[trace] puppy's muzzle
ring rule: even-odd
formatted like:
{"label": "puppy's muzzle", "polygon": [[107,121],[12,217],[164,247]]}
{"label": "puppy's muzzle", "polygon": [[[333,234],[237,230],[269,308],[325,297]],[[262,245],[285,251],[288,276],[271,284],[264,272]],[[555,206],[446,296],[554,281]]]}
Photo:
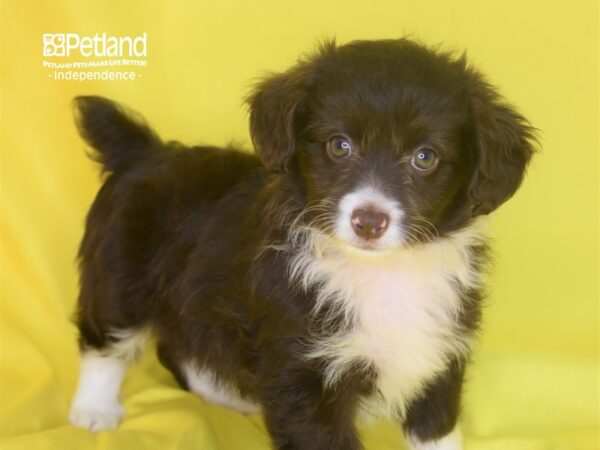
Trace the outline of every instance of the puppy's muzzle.
{"label": "puppy's muzzle", "polygon": [[365,208],[358,208],[353,211],[351,218],[351,223],[355,234],[361,238],[368,240],[373,240],[378,239],[384,235],[389,225],[390,219],[389,215],[373,207],[367,207]]}

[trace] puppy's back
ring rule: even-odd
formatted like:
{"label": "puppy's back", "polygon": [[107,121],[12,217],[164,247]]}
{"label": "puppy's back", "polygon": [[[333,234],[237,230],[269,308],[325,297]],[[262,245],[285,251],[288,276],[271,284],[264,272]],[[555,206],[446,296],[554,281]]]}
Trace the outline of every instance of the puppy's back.
{"label": "puppy's back", "polygon": [[[120,105],[99,97],[80,97],[75,100],[78,128],[82,136],[97,152],[91,156],[101,163],[107,176],[87,216],[86,228],[79,252],[81,283],[78,318],[82,335],[82,343],[102,347],[108,340],[106,327],[96,322],[110,323],[114,329],[141,326],[154,312],[159,294],[164,292],[163,286],[183,268],[189,255],[198,244],[210,236],[221,236],[223,240],[229,239],[227,224],[232,223],[247,205],[266,175],[261,164],[254,155],[231,148],[203,147],[186,147],[176,142],[164,143],[141,118],[135,117]],[[211,248],[216,248],[213,237]]]}

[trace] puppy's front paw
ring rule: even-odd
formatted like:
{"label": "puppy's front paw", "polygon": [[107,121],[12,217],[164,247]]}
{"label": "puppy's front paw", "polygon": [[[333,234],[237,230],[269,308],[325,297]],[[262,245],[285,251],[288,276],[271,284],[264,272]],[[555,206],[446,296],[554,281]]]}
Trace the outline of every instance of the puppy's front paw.
{"label": "puppy's front paw", "polygon": [[459,430],[456,428],[447,435],[439,439],[427,441],[424,442],[414,437],[409,437],[409,448],[412,450],[463,450],[462,436]]}
{"label": "puppy's front paw", "polygon": [[93,432],[97,432],[105,430],[115,430],[119,424],[120,420],[124,413],[124,409],[117,401],[104,404],[73,404],[70,412],[69,419],[72,425],[87,429]]}

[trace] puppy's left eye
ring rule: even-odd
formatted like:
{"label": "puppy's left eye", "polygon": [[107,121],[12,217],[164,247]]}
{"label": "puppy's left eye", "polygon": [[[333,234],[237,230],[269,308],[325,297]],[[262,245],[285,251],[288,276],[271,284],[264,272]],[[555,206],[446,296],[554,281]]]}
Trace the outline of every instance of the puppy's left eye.
{"label": "puppy's left eye", "polygon": [[336,136],[328,141],[327,146],[327,152],[329,156],[333,159],[346,159],[350,157],[352,153],[352,147],[350,141],[346,138],[342,136]]}
{"label": "puppy's left eye", "polygon": [[413,155],[411,159],[411,165],[418,171],[424,173],[428,173],[433,171],[437,167],[439,163],[439,159],[436,153],[431,148],[423,147],[416,151]]}

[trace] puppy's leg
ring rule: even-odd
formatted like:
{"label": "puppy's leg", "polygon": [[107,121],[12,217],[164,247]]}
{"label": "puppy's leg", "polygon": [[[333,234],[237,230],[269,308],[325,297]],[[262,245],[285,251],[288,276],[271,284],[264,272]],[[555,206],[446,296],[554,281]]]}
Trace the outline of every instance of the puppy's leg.
{"label": "puppy's leg", "polygon": [[173,374],[173,375],[180,387],[184,389],[188,389],[188,385],[185,376],[180,367],[180,363],[178,359],[173,354],[165,344],[158,339],[156,346],[156,352],[160,363]]}
{"label": "puppy's leg", "polygon": [[411,450],[463,450],[461,434],[457,426],[460,404],[460,397],[464,371],[462,362],[454,361],[449,367],[447,371],[428,387],[424,395],[418,399],[409,407],[405,421],[403,425]]}
{"label": "puppy's leg", "polygon": [[262,407],[264,411],[266,424],[276,449],[281,450],[331,450],[335,449],[356,450],[362,449],[354,423],[358,400],[358,394],[350,389],[324,389],[319,374],[294,371],[278,375],[278,380],[268,386],[268,391],[263,394]]}
{"label": "puppy's leg", "polygon": [[95,432],[103,430],[113,430],[117,427],[124,410],[119,401],[120,391],[127,365],[139,354],[147,335],[142,331],[121,330],[110,334],[110,343],[101,348],[83,347],[81,368],[78,386],[71,407],[69,419],[72,424]]}

